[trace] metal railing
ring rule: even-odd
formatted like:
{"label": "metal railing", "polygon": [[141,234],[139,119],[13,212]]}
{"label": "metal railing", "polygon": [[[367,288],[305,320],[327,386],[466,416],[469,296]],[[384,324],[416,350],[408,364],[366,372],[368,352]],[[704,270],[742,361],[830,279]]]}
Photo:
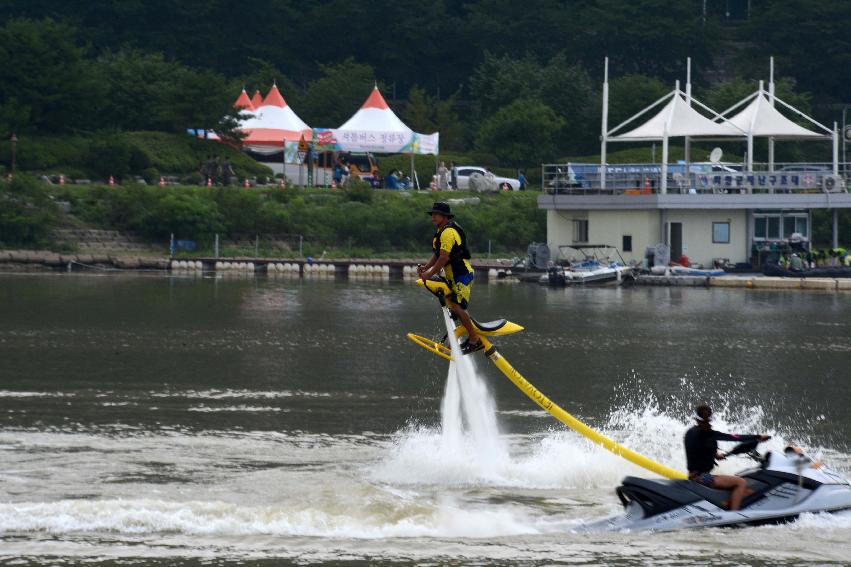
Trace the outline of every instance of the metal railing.
{"label": "metal railing", "polygon": [[[667,194],[749,194],[847,192],[847,184],[844,175],[834,175],[831,163],[776,163],[771,171],[767,163],[755,163],[753,172],[745,172],[741,164],[698,164],[691,164],[687,173],[684,164],[669,164],[667,175]],[[580,163],[542,164],[542,191],[552,194],[579,195],[637,195],[660,194],[662,185],[661,165],[656,164],[619,164],[606,166],[605,185],[603,189],[599,164]],[[840,164],[840,172],[845,171],[847,164]]]}

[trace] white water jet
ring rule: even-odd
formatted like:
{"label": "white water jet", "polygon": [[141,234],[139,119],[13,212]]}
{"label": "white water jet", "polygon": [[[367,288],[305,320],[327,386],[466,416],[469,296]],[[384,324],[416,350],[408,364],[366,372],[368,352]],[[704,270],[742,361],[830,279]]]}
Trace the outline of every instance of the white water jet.
{"label": "white water jet", "polygon": [[496,416],[496,406],[484,380],[477,372],[474,361],[468,356],[463,356],[448,311],[444,309],[443,313],[453,360],[450,364],[447,379],[447,384],[442,405],[442,431],[443,441],[449,445],[444,448],[450,451],[461,449],[465,436],[469,436],[475,457],[479,464],[488,468],[496,467],[505,460],[508,454],[507,449],[500,437]]}

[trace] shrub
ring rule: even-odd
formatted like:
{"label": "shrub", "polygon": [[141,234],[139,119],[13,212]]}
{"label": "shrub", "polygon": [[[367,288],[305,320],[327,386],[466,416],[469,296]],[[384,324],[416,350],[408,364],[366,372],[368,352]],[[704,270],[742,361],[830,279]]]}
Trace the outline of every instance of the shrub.
{"label": "shrub", "polygon": [[56,209],[47,192],[46,185],[26,175],[18,174],[12,182],[0,182],[0,241],[7,245],[22,245],[29,246],[46,244],[56,221]]}
{"label": "shrub", "polygon": [[152,167],[149,167],[141,171],[141,175],[144,180],[149,184],[158,184],[160,177],[160,173],[157,169]]}
{"label": "shrub", "polygon": [[180,178],[180,182],[185,185],[195,185],[199,186],[204,184],[204,178],[200,172],[193,172]]}
{"label": "shrub", "polygon": [[87,164],[91,170],[102,178],[113,176],[121,177],[131,172],[131,165],[132,149],[125,138],[118,134],[116,134],[94,140],[91,144]]}
{"label": "shrub", "polygon": [[345,189],[345,194],[348,200],[357,202],[368,203],[372,203],[374,191],[370,185],[366,182],[357,177],[352,177],[347,182]]}

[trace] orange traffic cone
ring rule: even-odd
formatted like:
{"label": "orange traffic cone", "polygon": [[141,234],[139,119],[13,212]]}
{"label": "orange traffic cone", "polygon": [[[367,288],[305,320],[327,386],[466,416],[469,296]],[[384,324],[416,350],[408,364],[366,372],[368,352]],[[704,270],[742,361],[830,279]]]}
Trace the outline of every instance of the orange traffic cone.
{"label": "orange traffic cone", "polygon": [[115,185],[115,181],[113,176],[111,175],[110,174],[108,181],[109,186],[111,186],[111,187]]}
{"label": "orange traffic cone", "polygon": [[163,176],[161,176],[159,181],[159,185],[160,187],[164,187],[166,184],[165,180]]}

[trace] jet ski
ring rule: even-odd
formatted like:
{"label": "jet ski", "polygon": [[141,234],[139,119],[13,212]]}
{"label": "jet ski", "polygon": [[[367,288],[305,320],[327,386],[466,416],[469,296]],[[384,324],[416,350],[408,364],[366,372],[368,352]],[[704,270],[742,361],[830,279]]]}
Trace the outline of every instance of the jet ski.
{"label": "jet ski", "polygon": [[726,502],[730,496],[730,491],[713,489],[689,480],[663,480],[626,477],[615,491],[625,508],[625,515],[614,516],[582,527],[581,531],[616,530],[669,530],[700,527],[744,526],[784,523],[796,520],[801,513],[837,512],[851,509],[851,483],[822,463],[814,461],[797,448],[788,447],[782,452],[769,452],[762,456],[753,449],[746,454],[758,462],[758,466],[739,472],[738,476],[744,477],[753,493],[745,498],[739,511],[726,510]]}

